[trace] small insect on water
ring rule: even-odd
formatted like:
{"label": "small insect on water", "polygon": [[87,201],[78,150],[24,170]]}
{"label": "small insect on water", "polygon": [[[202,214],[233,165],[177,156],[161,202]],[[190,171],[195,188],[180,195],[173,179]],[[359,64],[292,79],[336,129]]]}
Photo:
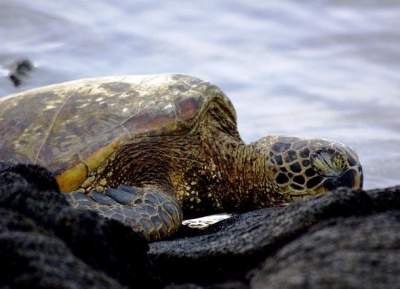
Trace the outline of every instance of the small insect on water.
{"label": "small insect on water", "polygon": [[26,59],[21,59],[23,60],[19,60],[10,67],[10,71],[8,76],[16,88],[22,84],[22,79],[28,76],[29,72],[30,72],[34,69],[34,65],[33,64],[30,60]]}

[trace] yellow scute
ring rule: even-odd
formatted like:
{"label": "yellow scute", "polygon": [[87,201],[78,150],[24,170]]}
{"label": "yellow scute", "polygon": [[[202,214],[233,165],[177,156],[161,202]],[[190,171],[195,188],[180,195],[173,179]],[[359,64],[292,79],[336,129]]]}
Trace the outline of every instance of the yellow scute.
{"label": "yellow scute", "polygon": [[82,162],[74,167],[65,171],[59,175],[55,177],[61,191],[64,192],[70,192],[77,189],[83,182],[87,177],[87,169],[86,167]]}
{"label": "yellow scute", "polygon": [[56,176],[56,180],[62,192],[70,192],[78,189],[81,184],[85,181],[88,176],[88,172],[95,170],[114,152],[115,152],[119,145],[119,141],[115,141],[110,144],[99,149],[92,154],[86,159],[80,163]]}

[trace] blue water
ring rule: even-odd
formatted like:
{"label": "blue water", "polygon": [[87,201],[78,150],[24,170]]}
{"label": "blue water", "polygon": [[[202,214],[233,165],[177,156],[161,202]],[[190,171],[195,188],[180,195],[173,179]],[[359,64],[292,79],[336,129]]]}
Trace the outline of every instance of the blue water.
{"label": "blue water", "polygon": [[[124,1],[68,1],[64,0],[52,1],[0,0],[0,96],[38,86],[85,77],[121,74],[188,73],[211,81],[221,87],[233,101],[238,113],[239,129],[245,141],[252,141],[266,134],[283,134],[334,139],[350,145],[358,152],[365,169],[367,188],[400,184],[400,1],[276,1],[242,0],[164,1],[158,0]],[[15,89],[7,77],[8,67],[19,58],[30,58],[37,67],[20,88]]]}

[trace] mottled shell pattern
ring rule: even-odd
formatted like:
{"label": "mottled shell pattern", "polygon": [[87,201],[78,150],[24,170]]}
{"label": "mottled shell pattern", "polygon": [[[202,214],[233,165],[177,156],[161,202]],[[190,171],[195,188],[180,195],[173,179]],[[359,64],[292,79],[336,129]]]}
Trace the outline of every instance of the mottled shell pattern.
{"label": "mottled shell pattern", "polygon": [[208,105],[214,101],[223,102],[225,107],[231,111],[232,118],[236,121],[236,114],[231,103],[221,90],[211,84],[189,76],[175,74],[167,75],[134,76],[120,76],[73,81],[44,87],[16,94],[0,99],[0,157],[1,161],[35,163],[45,166],[58,174],[84,161],[90,167],[96,167],[125,140],[138,136],[145,136],[185,134],[193,128]]}

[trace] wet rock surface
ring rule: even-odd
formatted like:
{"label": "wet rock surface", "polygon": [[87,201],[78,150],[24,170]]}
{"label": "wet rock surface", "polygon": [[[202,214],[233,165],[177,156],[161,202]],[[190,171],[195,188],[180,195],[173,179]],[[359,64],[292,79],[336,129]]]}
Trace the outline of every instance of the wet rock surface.
{"label": "wet rock surface", "polygon": [[37,166],[10,166],[3,163],[0,167],[0,267],[1,271],[0,288],[125,288],[205,288],[209,289],[232,288],[400,288],[400,187],[358,192],[340,189],[324,196],[293,204],[284,208],[268,208],[237,215],[201,231],[184,227],[173,239],[147,244],[127,227],[115,221],[105,219],[91,212],[75,210],[68,205],[49,172]]}

